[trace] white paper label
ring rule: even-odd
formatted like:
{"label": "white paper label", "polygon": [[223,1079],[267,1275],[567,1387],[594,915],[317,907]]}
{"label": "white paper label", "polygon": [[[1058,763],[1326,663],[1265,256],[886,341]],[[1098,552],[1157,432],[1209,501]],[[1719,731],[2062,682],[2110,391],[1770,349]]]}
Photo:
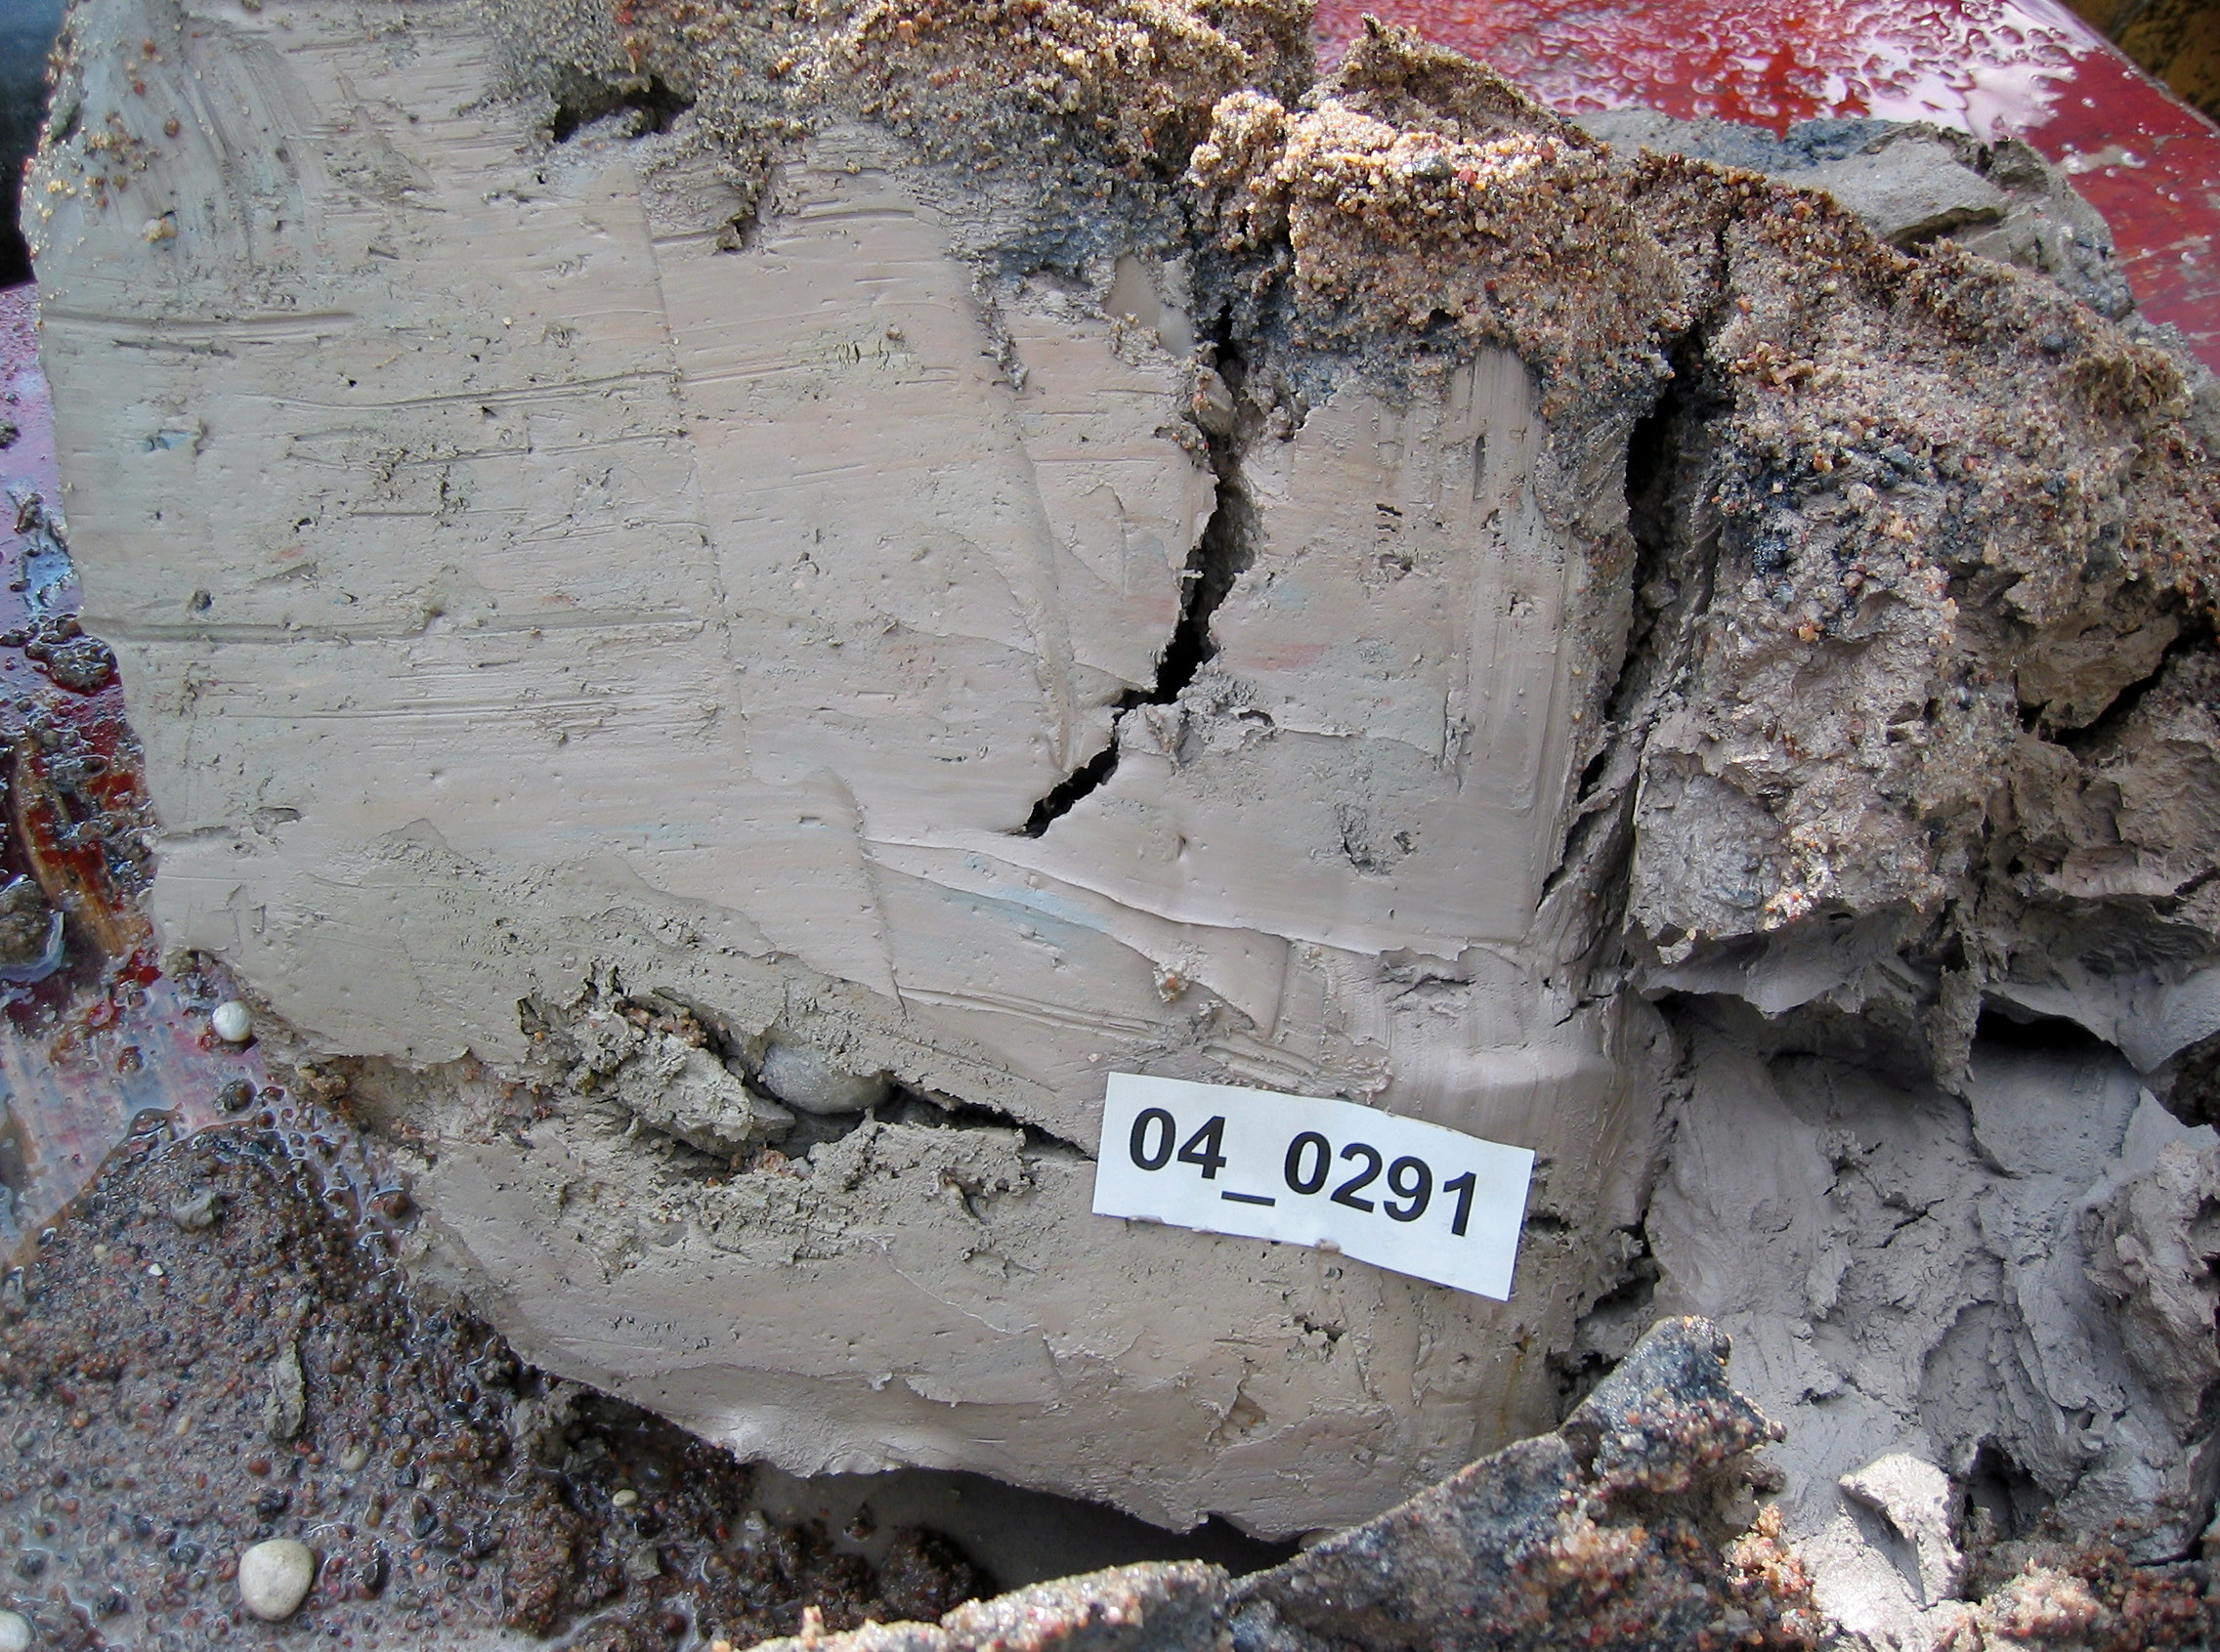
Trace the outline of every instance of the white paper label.
{"label": "white paper label", "polygon": [[1389,1269],[1498,1299],[1508,1299],[1535,1154],[1347,1102],[1119,1073],[1110,1075],[1092,1203],[1097,1213],[1332,1250]]}

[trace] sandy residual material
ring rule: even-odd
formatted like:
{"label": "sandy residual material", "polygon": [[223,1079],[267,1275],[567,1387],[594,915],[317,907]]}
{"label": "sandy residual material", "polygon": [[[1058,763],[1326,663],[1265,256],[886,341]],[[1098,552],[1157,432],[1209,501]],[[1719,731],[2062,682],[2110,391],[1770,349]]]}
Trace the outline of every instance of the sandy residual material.
{"label": "sandy residual material", "polygon": [[[2210,1494],[2203,1369],[2185,1351],[2220,1032],[2209,630],[2220,492],[2205,447],[2220,402],[2078,262],[2011,216],[2051,185],[1921,138],[1878,219],[1755,171],[1582,133],[1478,66],[1379,27],[1313,85],[1304,14],[1273,5],[899,5],[785,15],[513,0],[429,12],[87,0],[74,19],[32,214],[88,625],[115,643],[166,833],[152,902],[165,943],[216,952],[250,985],[260,1047],[415,1155],[422,1274],[457,1290],[534,1357],[793,1470],[961,1465],[1185,1524],[1213,1511],[1283,1535],[1367,1517],[1478,1453],[1550,1428],[1666,1305],[1731,1324],[1747,1389],[1795,1427],[1798,1535],[1847,1513],[1840,1477],[1904,1449],[2018,1519],[2053,1505],[2176,1553]],[[1345,1098],[1536,1151],[1536,1183],[1512,1301],[1498,1306],[1322,1252],[1095,1217],[1088,1209],[1104,1083],[1118,1070]],[[1930,233],[1964,218],[2014,260],[1992,263]],[[1978,1387],[1985,1352],[2029,1361],[2029,1381]]]}

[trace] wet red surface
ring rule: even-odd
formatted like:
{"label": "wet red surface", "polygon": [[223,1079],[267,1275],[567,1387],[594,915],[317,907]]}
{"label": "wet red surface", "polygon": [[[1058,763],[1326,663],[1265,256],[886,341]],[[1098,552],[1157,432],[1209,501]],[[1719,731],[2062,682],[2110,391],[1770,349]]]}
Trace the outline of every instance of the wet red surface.
{"label": "wet red surface", "polygon": [[2143,315],[2177,326],[2203,360],[2220,370],[2220,128],[2168,96],[2064,7],[2038,0],[1320,0],[1317,23],[1335,57],[1372,13],[1484,60],[1564,113],[1642,106],[1681,118],[1722,117],[1782,128],[1801,119],[1860,115],[1934,121],[1983,138],[2019,135],[2072,174],[2077,188],[2109,220]]}
{"label": "wet red surface", "polygon": [[7,826],[0,877],[30,876],[64,916],[62,959],[55,971],[34,982],[0,982],[0,1258],[49,1220],[127,1134],[165,1123],[189,1129],[223,1117],[226,1085],[235,1104],[277,1105],[257,1055],[211,1038],[206,1012],[229,989],[213,973],[175,980],[162,974],[136,898],[148,865],[141,834],[150,823],[135,741],[125,721],[122,691],[110,670],[88,693],[53,679],[55,652],[40,640],[72,629],[78,590],[51,512],[61,495],[49,397],[35,348],[34,288],[0,291],[0,422],[17,432],[0,451],[0,740],[12,753],[5,775]]}

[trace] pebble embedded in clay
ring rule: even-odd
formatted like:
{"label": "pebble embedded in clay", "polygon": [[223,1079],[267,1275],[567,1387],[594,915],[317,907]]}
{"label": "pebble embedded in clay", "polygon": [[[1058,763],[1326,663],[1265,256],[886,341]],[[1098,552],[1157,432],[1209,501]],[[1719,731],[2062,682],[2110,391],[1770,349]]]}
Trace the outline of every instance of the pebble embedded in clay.
{"label": "pebble embedded in clay", "polygon": [[62,958],[64,922],[62,914],[52,909],[39,885],[31,878],[19,875],[0,887],[0,980],[30,984],[43,979],[58,967]]}
{"label": "pebble embedded in clay", "polygon": [[1942,1469],[1907,1453],[1892,1453],[1840,1479],[1841,1488],[1854,1502],[1881,1513],[1914,1551],[1925,1605],[1955,1596],[1964,1581],[1965,1561],[1952,1533],[1955,1487]]}
{"label": "pebble embedded in clay", "polygon": [[763,1086],[791,1108],[815,1115],[835,1116],[859,1113],[884,1100],[890,1091],[885,1075],[858,1076],[845,1072],[816,1050],[792,1043],[774,1042],[767,1048],[758,1077]]}
{"label": "pebble embedded in clay", "polygon": [[241,1553],[238,1568],[238,1584],[242,1602],[250,1613],[268,1622],[279,1622],[291,1616],[304,1601],[314,1581],[317,1560],[312,1550],[299,1541],[280,1539],[255,1544]]}

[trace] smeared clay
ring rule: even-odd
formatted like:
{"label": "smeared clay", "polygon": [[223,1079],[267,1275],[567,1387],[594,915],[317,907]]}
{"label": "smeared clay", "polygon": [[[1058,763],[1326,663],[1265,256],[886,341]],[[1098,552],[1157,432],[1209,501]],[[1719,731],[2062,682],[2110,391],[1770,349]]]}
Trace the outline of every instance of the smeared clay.
{"label": "smeared clay", "polygon": [[[418,1257],[540,1361],[797,1471],[917,1462],[978,1468],[1185,1524],[1212,1510],[1276,1534],[1367,1517],[1473,1454],[1551,1427],[1656,1307],[1707,1312],[1735,1331],[1737,1380],[1789,1428],[1791,1531],[1849,1518],[1837,1481],[1906,1446],[1962,1490],[1991,1473],[2076,1522],[2133,1514],[2146,1550],[2179,1552],[2210,1510],[2203,1372],[2182,1353],[2216,1044],[2209,633],[2216,536],[2211,391],[2042,227],[2077,220],[2025,159],[1909,148],[1892,195],[1864,150],[1846,197],[1566,124],[1483,68],[1381,28],[1313,86],[1300,10],[1267,6],[892,4],[790,17],[703,6],[501,3],[411,17],[406,32],[310,1],[87,0],[74,15],[34,213],[89,624],[117,648],[166,830],[152,905],[166,943],[217,952],[256,989],[271,1055],[339,1076],[364,1120],[413,1152],[430,1241]],[[1329,1256],[1090,1216],[1088,1157],[1112,1069],[1344,1097],[1536,1149],[1542,1165],[1513,1302],[1490,1305]],[[2028,1049],[2010,1029],[2048,1019],[2088,1047]]]}

